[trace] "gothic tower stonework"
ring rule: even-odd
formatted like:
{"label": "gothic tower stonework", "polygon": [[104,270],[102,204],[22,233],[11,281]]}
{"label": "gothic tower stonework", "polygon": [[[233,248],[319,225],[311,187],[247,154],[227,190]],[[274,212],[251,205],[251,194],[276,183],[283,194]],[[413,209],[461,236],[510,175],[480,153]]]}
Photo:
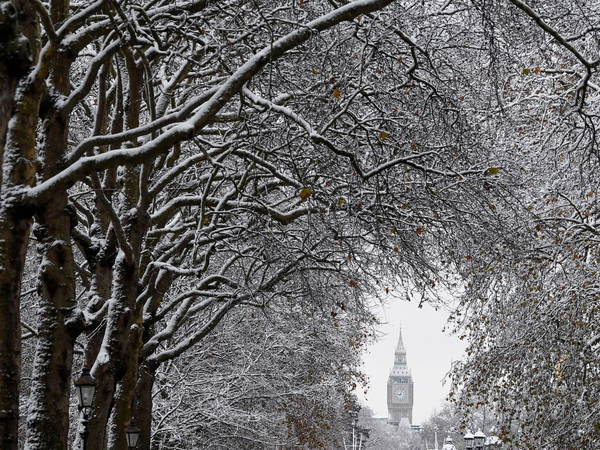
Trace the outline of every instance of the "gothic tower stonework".
{"label": "gothic tower stonework", "polygon": [[387,387],[388,422],[393,425],[397,426],[402,423],[408,425],[412,424],[413,394],[413,381],[406,360],[406,352],[402,338],[402,331],[400,330],[398,342],[395,351],[394,365],[389,375]]}

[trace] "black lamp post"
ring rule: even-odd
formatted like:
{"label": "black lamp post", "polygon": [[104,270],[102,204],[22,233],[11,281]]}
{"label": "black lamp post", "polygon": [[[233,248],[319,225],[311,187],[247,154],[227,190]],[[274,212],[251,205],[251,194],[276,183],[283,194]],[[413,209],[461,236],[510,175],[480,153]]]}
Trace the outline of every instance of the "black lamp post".
{"label": "black lamp post", "polygon": [[87,437],[88,433],[87,428],[88,420],[88,416],[91,411],[96,385],[96,380],[92,377],[88,368],[83,368],[80,378],[75,381],[74,383],[77,389],[79,400],[79,409],[83,411],[83,419],[82,423],[83,429],[81,433],[83,446],[83,450],[86,450]]}
{"label": "black lamp post", "polygon": [[370,434],[370,429],[365,427],[360,427],[359,429],[360,431],[359,436],[360,434],[359,449],[359,450],[363,450],[366,449],[367,443],[368,438],[369,440]]}
{"label": "black lamp post", "polygon": [[464,436],[465,446],[466,450],[470,450],[474,448],[474,435],[468,431],[467,432]]}
{"label": "black lamp post", "polygon": [[135,449],[137,445],[141,431],[140,428],[130,424],[125,430],[127,442],[129,449]]}
{"label": "black lamp post", "polygon": [[483,450],[486,438],[486,436],[480,429],[474,436],[474,443],[475,449],[478,449]]}

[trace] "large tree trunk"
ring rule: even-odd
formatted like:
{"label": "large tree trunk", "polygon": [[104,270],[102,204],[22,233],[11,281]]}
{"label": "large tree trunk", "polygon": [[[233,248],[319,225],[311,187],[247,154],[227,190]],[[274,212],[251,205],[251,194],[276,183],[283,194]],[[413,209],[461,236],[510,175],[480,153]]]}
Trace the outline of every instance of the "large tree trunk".
{"label": "large tree trunk", "polygon": [[[40,303],[38,309],[38,321],[39,325],[32,379],[27,426],[27,439],[25,449],[30,450],[51,450],[68,449],[69,407],[74,341],[82,329],[75,297],[75,281],[73,255],[70,240],[71,218],[67,206],[67,195],[65,191],[52,196],[47,203],[39,208],[38,221],[34,229],[42,259],[39,274]],[[51,129],[60,130],[59,124],[52,120],[49,128],[45,129],[48,138],[52,138]],[[47,158],[56,156],[46,154]],[[52,145],[53,149],[60,148]]]}
{"label": "large tree trunk", "polygon": [[[114,369],[111,364],[112,360],[105,358],[106,352],[99,358],[106,330],[106,325],[102,323],[101,319],[108,316],[112,310],[109,306],[109,311],[99,318],[96,325],[87,330],[87,338],[85,344],[84,367],[94,367],[93,374],[97,379],[96,396],[94,406],[94,411],[88,423],[88,433],[95,438],[89,440],[87,450],[100,450],[106,448],[105,439],[105,430],[111,407],[115,386]],[[114,234],[108,232],[108,223],[102,220],[106,217],[102,213],[101,208],[97,207],[96,213],[98,229],[103,230],[104,244],[101,250],[88,260],[94,274],[88,300],[88,308],[90,312],[97,313],[111,297],[111,290],[113,282],[113,273],[117,251]],[[76,439],[75,448],[81,448],[80,435]]]}
{"label": "large tree trunk", "polygon": [[[105,435],[110,415],[116,405],[116,399],[127,395],[121,390],[124,382],[128,387],[131,383],[130,365],[137,365],[137,354],[127,354],[137,346],[131,344],[141,339],[140,335],[139,327],[133,319],[134,303],[138,294],[137,273],[136,268],[126,261],[122,251],[117,258],[115,265],[112,297],[110,301],[104,338],[100,351],[92,372],[98,383],[96,393],[94,411],[88,425],[89,434],[96,437],[88,443],[88,450],[101,450],[105,448],[116,449],[115,444],[112,440],[106,440]],[[120,407],[121,415],[124,409]],[[134,371],[137,375],[137,366]],[[132,391],[136,384],[131,387]]]}
{"label": "large tree trunk", "polygon": [[[75,275],[71,239],[71,235],[75,214],[69,211],[67,190],[60,190],[39,205],[34,233],[38,241],[38,250],[42,259],[38,276],[40,300],[38,311],[38,331],[30,394],[25,449],[30,450],[67,450],[69,441],[69,410],[71,386],[71,374],[75,339],[82,330],[82,323],[76,301]],[[53,96],[46,99],[42,131],[43,139],[39,156],[43,168],[42,179],[47,180],[63,169],[63,159],[68,147],[68,132],[70,111],[61,110],[60,103]],[[67,97],[71,90],[70,77],[71,57],[58,50],[53,56],[49,70],[49,83],[56,92]],[[51,0],[50,5],[50,18],[54,24],[62,23],[69,16],[69,0]]]}
{"label": "large tree trunk", "polygon": [[75,284],[73,266],[73,258],[69,242],[70,219],[65,212],[66,196],[57,195],[45,206],[39,216],[41,224],[35,226],[34,233],[38,239],[43,258],[39,274],[40,280],[40,300],[38,308],[38,332],[31,386],[27,426],[26,449],[66,450],[68,446],[69,416],[69,402],[71,386],[71,373],[74,342],[80,330],[76,325],[77,307],[75,301]]}
{"label": "large tree trunk", "polygon": [[36,15],[29,2],[15,1],[0,1],[0,25],[3,31],[0,37],[0,156],[2,164],[0,179],[0,341],[0,449],[15,450],[18,445],[19,396],[20,365],[21,361],[20,295],[25,256],[28,242],[33,210],[25,206],[20,200],[24,188],[33,184],[35,180],[35,135],[40,99],[40,85],[34,80],[28,80],[26,76],[39,51],[39,29]]}
{"label": "large tree trunk", "polygon": [[152,392],[155,379],[156,368],[142,365],[139,370],[138,378],[137,382],[135,400],[133,410],[133,416],[135,419],[135,425],[140,428],[140,437],[138,443],[138,449],[143,450],[149,450],[151,443],[151,435],[152,417],[153,401]]}
{"label": "large tree trunk", "polygon": [[[7,32],[0,34],[0,49],[4,50],[1,55],[0,60],[0,161],[3,161],[4,148],[8,123],[11,116],[14,103],[14,97],[18,81],[21,74],[13,70],[13,62],[10,57],[7,50],[17,45],[19,36],[18,25],[16,18],[16,10],[11,1],[0,1],[0,27]],[[0,186],[2,181],[2,172],[0,169]]]}
{"label": "large tree trunk", "polygon": [[114,401],[114,407],[111,414],[108,426],[108,436],[107,440],[109,448],[117,450],[128,450],[125,432],[126,428],[133,421],[137,419],[133,417],[133,402],[135,397],[138,374],[138,364],[142,341],[142,336],[141,319],[140,315],[135,315],[139,317],[134,324],[132,324],[129,336],[128,348],[126,349],[127,367],[127,371],[124,377],[118,381]]}
{"label": "large tree trunk", "polygon": [[[107,429],[107,447],[116,450],[128,450],[125,438],[125,430],[132,420],[132,407],[138,371],[139,358],[142,342],[142,311],[136,307],[136,301],[139,294],[139,265],[142,243],[149,225],[149,218],[146,208],[149,206],[142,201],[140,189],[144,186],[145,172],[137,167],[126,167],[123,174],[124,183],[123,188],[124,200],[121,206],[121,216],[123,220],[123,237],[127,242],[130,254],[120,253],[115,266],[111,310],[107,322],[103,352],[106,342],[109,357],[119,368],[119,374],[115,379],[116,384]],[[125,102],[126,126],[129,130],[140,126],[141,94],[143,83],[143,71],[140,64],[128,49],[122,49],[128,76],[127,96]],[[137,141],[130,144],[135,146]]]}
{"label": "large tree trunk", "polygon": [[[146,362],[144,356],[140,356],[138,377],[135,392],[132,417],[136,424],[140,429],[140,437],[138,443],[138,448],[144,450],[149,450],[151,447],[153,399],[152,394],[155,378],[159,365]],[[169,272],[163,272],[158,277],[156,281],[152,281],[156,287],[156,291],[153,296],[148,308],[145,312],[148,316],[153,316],[156,312],[163,299],[164,294],[171,286],[174,276]],[[154,334],[155,328],[149,321],[145,321],[144,326],[144,333],[142,337],[142,344],[146,343]]]}
{"label": "large tree trunk", "polygon": [[0,381],[0,447],[4,450],[16,450],[18,442],[19,396],[19,389],[21,354],[20,303],[21,283],[31,221],[29,215],[25,215],[14,205],[3,199],[3,203],[0,207],[0,325]]}

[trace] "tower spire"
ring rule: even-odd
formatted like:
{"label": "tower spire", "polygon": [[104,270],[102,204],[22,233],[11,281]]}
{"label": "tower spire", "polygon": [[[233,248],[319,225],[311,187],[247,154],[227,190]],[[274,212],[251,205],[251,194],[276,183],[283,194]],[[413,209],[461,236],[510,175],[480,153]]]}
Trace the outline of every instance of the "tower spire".
{"label": "tower spire", "polygon": [[398,341],[395,351],[395,358],[394,367],[393,371],[407,371],[406,362],[406,352],[403,341],[402,334],[402,329],[400,325]]}
{"label": "tower spire", "polygon": [[402,337],[402,327],[400,324],[400,328],[399,335],[397,345],[395,351],[396,354],[401,353],[406,353]]}

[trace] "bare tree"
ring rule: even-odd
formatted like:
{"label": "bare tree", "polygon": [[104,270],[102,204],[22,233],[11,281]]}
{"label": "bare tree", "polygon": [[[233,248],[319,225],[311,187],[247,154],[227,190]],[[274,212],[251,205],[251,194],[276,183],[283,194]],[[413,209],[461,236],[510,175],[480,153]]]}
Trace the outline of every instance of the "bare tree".
{"label": "bare tree", "polygon": [[[363,289],[376,280],[375,269],[407,278],[410,271],[421,278],[423,291],[436,271],[436,254],[425,249],[453,222],[435,209],[452,210],[460,201],[458,190],[437,198],[426,193],[451,188],[455,182],[480,177],[486,166],[464,154],[449,162],[441,154],[443,134],[467,136],[454,112],[440,107],[452,101],[427,52],[394,26],[392,36],[384,24],[402,10],[386,15],[371,15],[392,1],[364,0],[333,8],[326,2],[308,5],[287,3],[142,2],[134,5],[100,0],[89,5],[62,1],[34,2],[12,19],[14,39],[21,31],[31,45],[30,63],[13,75],[17,88],[8,87],[11,109],[4,146],[2,190],[4,309],[7,336],[4,340],[1,407],[9,428],[1,434],[5,448],[15,448],[18,398],[13,379],[18,378],[20,288],[31,223],[39,256],[36,352],[30,388],[25,448],[65,448],[68,443],[69,393],[75,343],[82,333],[86,336],[84,361],[99,381],[90,428],[98,447],[124,448],[124,429],[130,421],[140,364],[159,364],[183,353],[204,338],[233,307],[274,289],[296,271],[338,271],[347,289]],[[429,120],[404,127],[405,111],[397,117],[389,90],[407,90],[405,110],[428,107]],[[156,351],[192,322],[199,328],[164,351]],[[206,308],[218,310],[203,324],[194,321]],[[394,74],[387,91],[376,88],[385,74]],[[183,290],[180,280],[196,276],[198,283]],[[399,36],[404,57],[390,53]],[[179,288],[180,297],[164,296]]]}

